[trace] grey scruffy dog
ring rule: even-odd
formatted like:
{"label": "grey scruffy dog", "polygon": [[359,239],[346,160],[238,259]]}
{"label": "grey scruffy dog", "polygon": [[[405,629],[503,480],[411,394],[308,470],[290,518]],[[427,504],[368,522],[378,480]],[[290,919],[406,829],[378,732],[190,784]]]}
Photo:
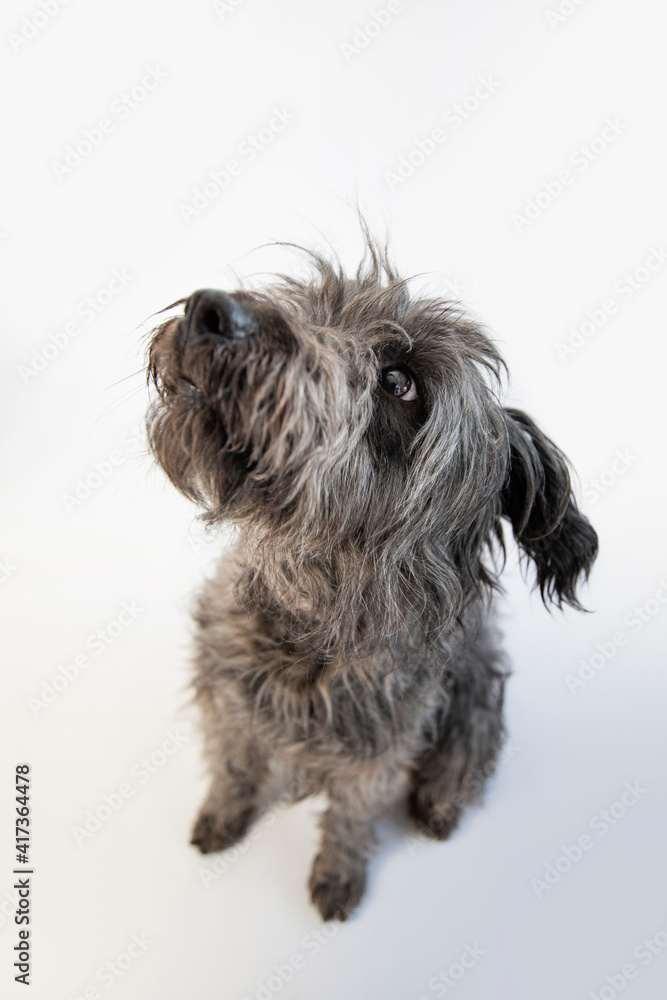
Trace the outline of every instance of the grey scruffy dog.
{"label": "grey scruffy dog", "polygon": [[183,315],[162,324],[152,335],[148,373],[158,392],[149,420],[150,446],[176,488],[203,507],[207,523],[233,522],[238,540],[198,599],[195,689],[212,781],[191,838],[202,852],[221,851],[243,837],[267,800],[267,791],[280,773],[295,798],[326,792],[321,844],[310,875],[311,897],[325,919],[346,917],[363,895],[376,818],[403,794],[420,830],[442,840],[451,833],[464,806],[478,796],[503,742],[502,701],[506,674],[488,613],[503,554],[502,518],[508,519],[522,553],[533,562],[543,601],[580,607],[576,591],[596,557],[597,535],[573,502],[566,458],[526,414],[501,406],[495,391],[504,365],[492,341],[451,302],[414,295],[367,233],[365,258],[355,275],[347,277],[339,262],[309,252],[309,278],[280,277],[262,292],[200,290],[178,303]]}

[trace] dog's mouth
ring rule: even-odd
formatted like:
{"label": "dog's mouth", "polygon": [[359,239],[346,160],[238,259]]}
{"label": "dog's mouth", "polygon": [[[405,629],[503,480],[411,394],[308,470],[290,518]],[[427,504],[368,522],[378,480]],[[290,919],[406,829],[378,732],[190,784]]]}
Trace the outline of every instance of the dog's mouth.
{"label": "dog's mouth", "polygon": [[165,396],[185,390],[194,390],[207,397],[215,387],[211,384],[221,373],[221,368],[233,355],[239,360],[256,341],[260,330],[260,322],[251,304],[240,300],[239,296],[212,289],[195,291],[186,301],[183,315],[165,322],[155,336],[150,348],[149,375]]}
{"label": "dog's mouth", "polygon": [[301,416],[307,428],[309,407],[297,416],[286,417],[290,400],[304,394],[304,371],[314,369],[314,356],[298,351],[296,338],[288,318],[267,298],[244,292],[230,294],[216,290],[204,289],[195,292],[185,301],[182,315],[166,321],[156,333],[150,348],[149,377],[156,387],[172,433],[180,440],[198,439],[200,449],[204,437],[216,442],[218,454],[231,453],[245,457],[248,469],[263,461],[268,468],[278,451],[278,464],[287,462],[287,454],[297,450],[298,426]]}
{"label": "dog's mouth", "polygon": [[331,441],[339,450],[339,462],[343,460],[344,429],[351,407],[347,370],[339,352],[305,330],[295,318],[266,296],[203,290],[192,294],[181,316],[167,320],[155,335],[150,350],[149,375],[159,394],[153,410],[154,450],[161,456],[165,451],[173,453],[173,464],[163,460],[175,480],[182,479],[186,468],[191,481],[211,483],[210,487],[197,486],[198,495],[219,496],[233,492],[228,483],[223,489],[216,477],[225,479],[230,469],[238,481],[251,479],[259,490],[272,490],[272,503],[290,504],[323,464]]}
{"label": "dog's mouth", "polygon": [[194,361],[196,368],[198,360],[213,353],[218,355],[248,347],[250,343],[260,332],[260,323],[251,307],[243,303],[235,296],[218,290],[204,289],[193,293],[186,302],[183,317],[172,321],[164,331],[166,340],[173,342],[171,346],[187,369],[188,360]]}

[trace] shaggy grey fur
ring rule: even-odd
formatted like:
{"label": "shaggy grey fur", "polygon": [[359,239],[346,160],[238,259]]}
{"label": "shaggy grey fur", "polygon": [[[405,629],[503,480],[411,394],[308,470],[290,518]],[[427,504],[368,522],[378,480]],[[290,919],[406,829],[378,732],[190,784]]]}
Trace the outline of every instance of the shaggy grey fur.
{"label": "shaggy grey fur", "polygon": [[439,839],[449,836],[466,804],[477,797],[501,747],[504,670],[488,612],[504,553],[501,519],[508,519],[522,552],[533,564],[544,601],[579,607],[576,592],[597,554],[597,535],[574,504],[564,456],[524,413],[501,406],[496,389],[504,364],[489,338],[451,302],[416,296],[368,235],[366,256],[355,276],[346,276],[339,262],[310,253],[311,276],[303,280],[283,276],[262,292],[243,290],[230,295],[204,289],[183,300],[184,315],[164,323],[152,335],[148,373],[158,392],[149,420],[150,441],[157,460],[179,490],[203,507],[208,523],[233,522],[239,540],[199,598],[195,683],[212,782],[192,836],[202,852],[222,850],[244,835],[261,808],[271,775],[280,770],[295,798],[325,790],[329,804],[322,820],[322,842],[311,871],[310,892],[325,919],[346,916],[362,897],[375,818],[404,794],[419,828]]}

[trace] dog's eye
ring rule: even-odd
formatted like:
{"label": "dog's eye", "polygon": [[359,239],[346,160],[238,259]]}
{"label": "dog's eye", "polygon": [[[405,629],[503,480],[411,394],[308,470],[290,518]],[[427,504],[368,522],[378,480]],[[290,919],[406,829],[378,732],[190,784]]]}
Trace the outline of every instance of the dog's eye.
{"label": "dog's eye", "polygon": [[398,397],[404,401],[412,401],[416,400],[418,395],[416,383],[414,378],[409,371],[403,368],[395,367],[382,369],[382,386],[390,394]]}

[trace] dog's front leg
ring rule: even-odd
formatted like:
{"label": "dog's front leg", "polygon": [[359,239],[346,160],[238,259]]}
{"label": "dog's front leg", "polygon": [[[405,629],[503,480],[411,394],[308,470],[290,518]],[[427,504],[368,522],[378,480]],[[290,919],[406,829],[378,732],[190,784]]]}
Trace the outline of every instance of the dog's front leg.
{"label": "dog's front leg", "polygon": [[193,829],[191,843],[197,845],[202,853],[224,850],[243,837],[257,816],[259,792],[268,772],[268,758],[240,726],[234,727],[230,724],[224,727],[219,723],[214,727],[209,727],[206,742],[207,755],[212,775],[210,788]]}
{"label": "dog's front leg", "polygon": [[373,822],[353,817],[340,801],[332,802],[323,817],[322,825],[323,834],[320,849],[314,861],[309,882],[311,898],[325,920],[338,919],[344,920],[362,898],[366,883],[366,866],[374,836]]}
{"label": "dog's front leg", "polygon": [[329,806],[321,818],[322,837],[319,851],[314,860],[309,882],[311,898],[325,920],[338,919],[344,921],[360,901],[365,891],[367,863],[375,843],[374,821],[400,793],[400,769],[383,765],[378,760],[349,774],[338,776],[327,783]]}
{"label": "dog's front leg", "polygon": [[466,651],[466,660],[450,693],[449,711],[443,720],[440,732],[433,744],[414,764],[408,803],[409,811],[423,834],[443,841],[455,829],[466,806],[479,799],[486,781],[492,774],[504,737],[502,710],[504,675],[494,662],[497,658],[481,644]]}
{"label": "dog's front leg", "polygon": [[214,776],[208,793],[193,829],[191,843],[197,846],[202,853],[209,853],[226,849],[242,838],[246,834],[257,814],[257,795],[260,783],[250,772],[238,769],[232,762],[227,762],[228,771],[227,775],[219,773]]}

